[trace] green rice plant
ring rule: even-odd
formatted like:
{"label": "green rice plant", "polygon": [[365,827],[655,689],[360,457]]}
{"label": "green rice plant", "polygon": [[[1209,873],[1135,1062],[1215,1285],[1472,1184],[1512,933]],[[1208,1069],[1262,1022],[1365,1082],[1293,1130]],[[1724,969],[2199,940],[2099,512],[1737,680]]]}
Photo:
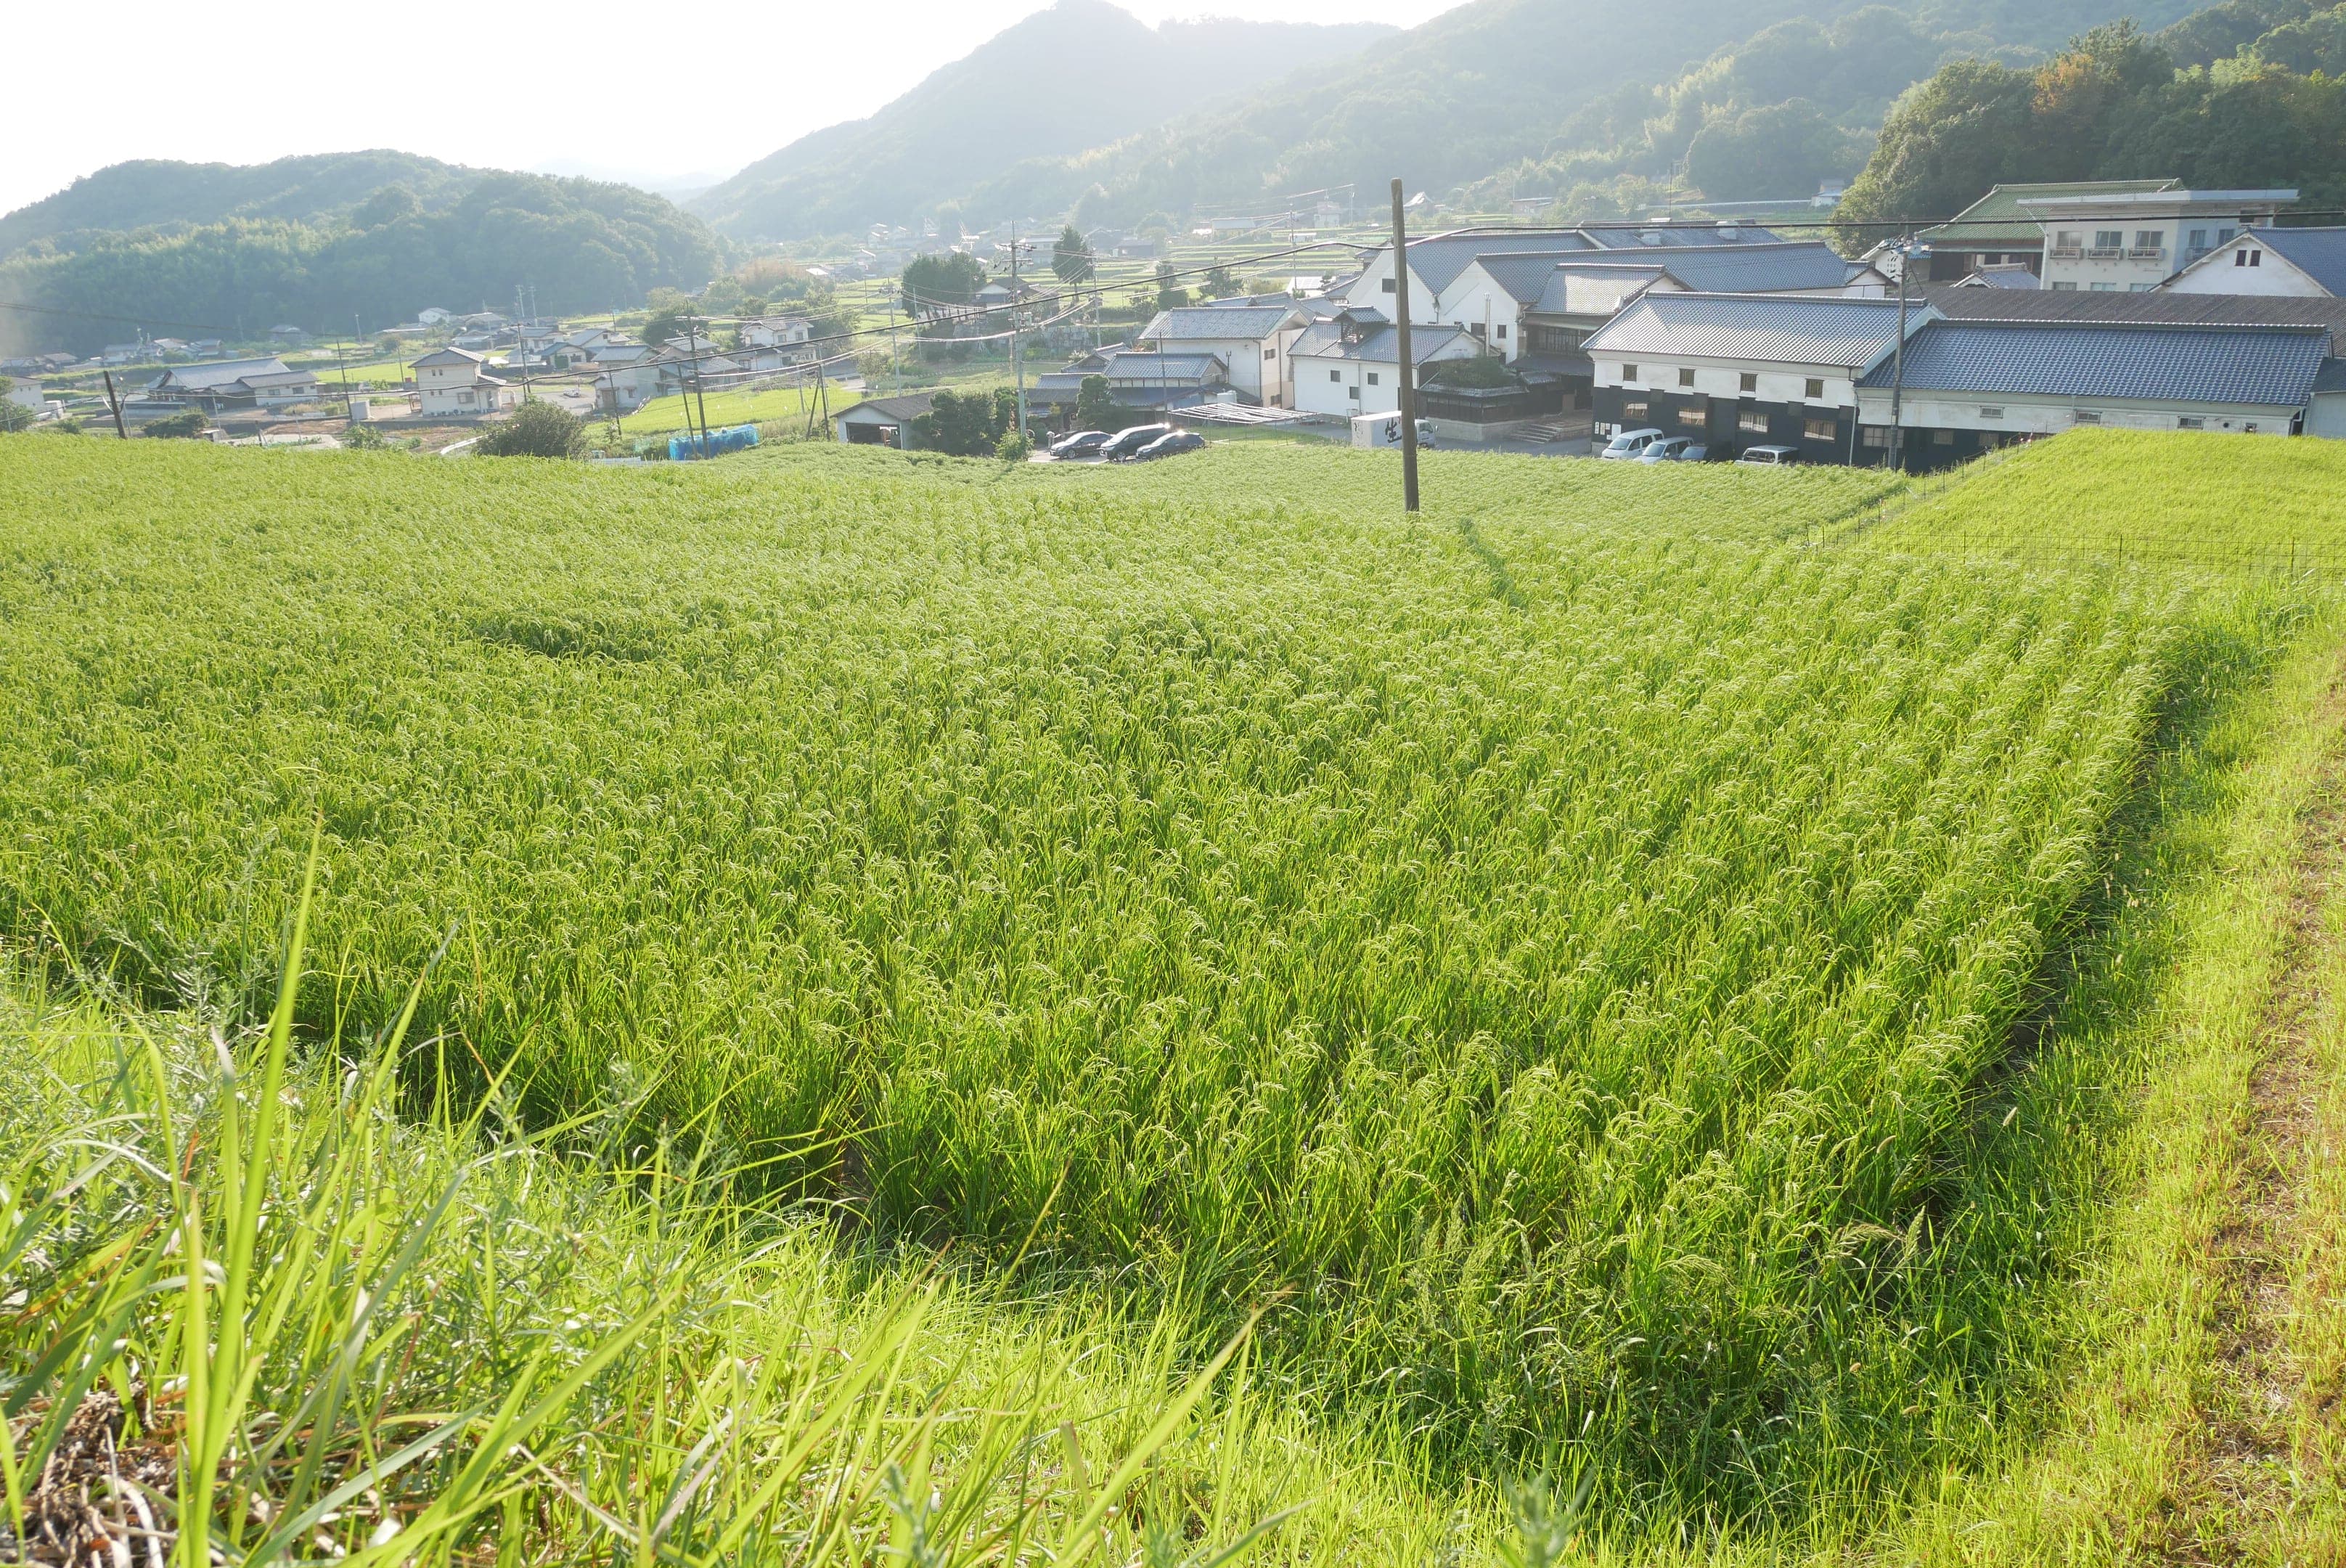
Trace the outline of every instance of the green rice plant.
{"label": "green rice plant", "polygon": [[[20,965],[0,973],[0,1560],[46,1563],[603,1561],[678,1564],[1130,1561],[1216,1568],[1287,1526],[1286,1557],[1300,1563],[1350,1539],[1373,1493],[1300,1521],[1297,1505],[1244,1512],[1298,1476],[1296,1435],[1256,1408],[1241,1340],[1182,1367],[1170,1335],[1035,1320],[1014,1337],[991,1307],[932,1275],[846,1282],[800,1234],[749,1215],[666,1145],[601,1177],[498,1118],[454,1120],[444,1098],[418,1124],[392,1113],[406,1016],[374,1039],[297,1045],[291,1027],[308,901],[297,914],[280,1007],[250,1036],[47,1000]],[[1402,1516],[1384,1522],[1399,1553],[1421,1534]]]}
{"label": "green rice plant", "polygon": [[1031,1278],[1164,1310],[1198,1354],[1260,1316],[1261,1375],[1328,1422],[1380,1422],[1387,1450],[1457,1478],[1542,1460],[1582,1468],[1608,1517],[1789,1519],[1893,1492],[1969,1454],[2031,1386],[2008,1380],[2033,1300],[1989,1217],[1950,1204],[1985,1154],[1973,1120],[2077,916],[2167,695],[2191,666],[2177,606],[2074,576],[2036,580],[1875,552],[1788,549],[1883,494],[1880,477],[1654,471],[1436,453],[1425,516],[1397,516],[1381,454],[1231,449],[1138,473],[943,463],[820,451],[689,472],[483,473],[390,461],[23,448],[0,470],[0,930],[60,946],[151,1001],[261,1006],[307,823],[322,820],[330,886],[299,1031],[319,1039],[415,1003],[472,1108],[502,1084],[525,1125],[559,1130],[615,1102],[639,1143],[668,1128],[688,1163],[811,1204],[856,1245],[961,1249]]}
{"label": "green rice plant", "polygon": [[2229,434],[2080,430],[2001,454],[1956,484],[1938,488],[1915,505],[1892,507],[1883,521],[1863,534],[1867,545],[1923,553],[1994,555],[2064,565],[2137,564],[2230,574],[2313,575],[2332,578],[2346,571],[2346,530],[2341,529],[2339,496],[2346,490],[2346,448],[2332,441]]}

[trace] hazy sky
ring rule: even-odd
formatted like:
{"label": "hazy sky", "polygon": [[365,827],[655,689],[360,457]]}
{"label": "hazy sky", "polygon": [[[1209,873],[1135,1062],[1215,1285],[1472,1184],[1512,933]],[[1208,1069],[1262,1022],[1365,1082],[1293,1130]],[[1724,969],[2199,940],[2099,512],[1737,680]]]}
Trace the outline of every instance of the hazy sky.
{"label": "hazy sky", "polygon": [[[259,0],[226,10],[172,0],[121,0],[102,15],[55,3],[12,6],[11,133],[0,151],[0,212],[15,209],[107,164],[138,157],[252,163],[294,153],[389,147],[469,164],[602,175],[643,183],[707,183],[823,125],[862,116],[1042,5],[1041,0],[783,0],[782,5],[715,7],[535,0],[444,7],[373,6]],[[1120,0],[1146,22],[1205,15],[1322,21],[1339,14],[1317,0]],[[1353,0],[1341,17],[1413,25],[1459,0]]]}

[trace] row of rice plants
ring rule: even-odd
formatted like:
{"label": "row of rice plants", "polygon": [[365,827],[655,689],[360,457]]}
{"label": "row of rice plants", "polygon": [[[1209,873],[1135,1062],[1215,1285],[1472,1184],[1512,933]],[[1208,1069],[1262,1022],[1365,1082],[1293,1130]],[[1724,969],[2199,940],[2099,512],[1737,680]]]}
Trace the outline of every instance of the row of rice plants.
{"label": "row of rice plants", "polygon": [[1350,453],[1282,453],[1269,466],[1318,498],[1216,501],[1169,480],[998,481],[999,469],[835,463],[672,475],[101,450],[55,442],[1,468],[0,659],[0,921],[170,994],[261,990],[309,821],[326,834],[314,1028],[389,1013],[434,953],[421,1017],[484,1075],[506,1068],[546,1122],[619,1099],[695,1126],[883,1235],[964,1241],[1153,1288],[1226,1327],[1267,1300],[1266,1339],[1299,1393],[1405,1410],[1435,1451],[1469,1456],[1581,1444],[1621,1492],[1691,1509],[1791,1507],[1851,1447],[1923,1461],[1958,1441],[1998,1369],[1993,1333],[1911,1315],[1933,1266],[1933,1177],[2083,884],[2168,673],[2163,617],[2086,585],[2014,584],[1902,562],[1686,542],[1670,519],[1739,507],[1739,527],[1795,536],[1843,492],[1749,480],[1646,473],[1561,485],[1545,516],[1515,466],[1418,524],[1342,499],[1386,475]]}
{"label": "row of rice plants", "polygon": [[1904,507],[1893,504],[1885,519],[1861,535],[1868,547],[2004,557],[2059,565],[2096,566],[2128,563],[2218,573],[2335,577],[2346,573],[2346,530],[2341,530],[2340,496],[2346,494],[2346,445],[2330,441],[2228,434],[2081,430],[2004,453]]}

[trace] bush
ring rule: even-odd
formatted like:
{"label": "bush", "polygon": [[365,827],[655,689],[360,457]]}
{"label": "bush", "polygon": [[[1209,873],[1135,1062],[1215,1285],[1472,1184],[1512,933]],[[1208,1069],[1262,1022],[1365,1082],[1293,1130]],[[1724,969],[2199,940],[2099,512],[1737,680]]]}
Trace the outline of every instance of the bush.
{"label": "bush", "polygon": [[575,459],[584,455],[586,445],[584,423],[556,404],[533,399],[525,402],[511,418],[491,428],[477,443],[474,451],[481,455]]}
{"label": "bush", "polygon": [[183,439],[195,437],[209,427],[209,420],[200,410],[190,409],[153,422],[146,426],[144,433],[151,438]]}
{"label": "bush", "polygon": [[[0,395],[0,433],[15,433],[28,429],[37,422],[37,416],[32,409],[4,395]],[[5,387],[0,387],[0,394],[5,394]]]}
{"label": "bush", "polygon": [[1522,384],[1519,377],[1496,354],[1484,354],[1469,358],[1440,361],[1428,369],[1423,378],[1425,384],[1474,389],[1513,387]]}
{"label": "bush", "polygon": [[390,444],[380,430],[371,424],[362,423],[351,423],[340,437],[341,445],[349,450],[377,451],[386,449]]}
{"label": "bush", "polygon": [[1003,434],[995,449],[995,455],[1005,462],[1019,463],[1026,461],[1033,449],[1027,436],[1014,426]]}

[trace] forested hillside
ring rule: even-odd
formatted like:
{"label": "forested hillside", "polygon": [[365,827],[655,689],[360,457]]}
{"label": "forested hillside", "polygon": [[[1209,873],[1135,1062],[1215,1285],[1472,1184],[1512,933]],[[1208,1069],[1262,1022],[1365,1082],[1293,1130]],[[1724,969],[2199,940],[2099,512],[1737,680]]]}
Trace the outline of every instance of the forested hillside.
{"label": "forested hillside", "polygon": [[1300,25],[1210,20],[1148,26],[1106,0],[1063,0],[1023,20],[862,121],[834,126],[802,137],[694,199],[690,208],[730,235],[780,239],[855,230],[877,220],[902,222],[964,196],[1025,160],[1072,155],[1126,137],[1211,100],[1260,87],[1306,61],[1347,57],[1392,29],[1371,24]]}
{"label": "forested hillside", "polygon": [[312,222],[345,215],[385,185],[403,184],[427,208],[444,207],[489,173],[396,150],[372,150],[291,157],[259,165],[200,164],[168,159],[141,159],[115,164],[76,180],[66,189],[0,217],[0,256],[45,240],[60,249],[76,249],[103,234],[178,225],[206,225],[232,219]]}
{"label": "forested hillside", "polygon": [[2173,177],[2204,188],[2297,188],[2310,209],[2346,204],[2346,80],[2334,74],[2346,65],[2346,9],[2293,14],[2274,0],[2231,0],[2159,36],[2146,35],[2127,22],[2092,29],[2048,63],[2028,69],[1971,58],[1949,64],[1906,97],[1888,118],[1869,165],[1841,204],[1846,249],[1862,248],[1867,221],[1950,216],[2000,181]]}
{"label": "forested hillside", "polygon": [[[2127,5],[2120,0],[2076,0],[1960,5],[1939,0],[1897,6],[1906,26],[1879,43],[1862,29],[1833,38],[1833,25],[1861,8],[1848,0],[1687,0],[1626,10],[1579,0],[1476,0],[1342,63],[1309,66],[1243,104],[1078,157],[1018,170],[973,194],[973,209],[1028,207],[1043,211],[1080,199],[1084,217],[1129,221],[1147,212],[1221,204],[1270,206],[1284,191],[1403,176],[1411,184],[1439,191],[1487,180],[1494,171],[1531,166],[1568,182],[1575,154],[1618,154],[1643,137],[1645,122],[1677,101],[1679,79],[1788,22],[1814,29],[1762,46],[1774,97],[1702,98],[1700,107],[1750,110],[1806,99],[1830,122],[1886,104],[1950,49],[2000,48],[2028,54],[2057,47],[2062,39],[2124,12],[2159,24],[2185,15],[2188,0]],[[1853,164],[1862,155],[1819,135],[1806,112],[1793,112],[1789,126],[1764,118],[1745,128],[1746,140],[1772,141],[1790,130]],[[1820,81],[1799,58],[1820,48],[1848,52]],[[1687,151],[1683,142],[1662,157],[1663,167]]]}
{"label": "forested hillside", "polygon": [[240,335],[283,321],[313,329],[378,328],[434,304],[454,308],[510,300],[516,283],[531,282],[542,311],[569,311],[636,303],[654,286],[696,289],[718,270],[721,247],[705,226],[661,198],[625,186],[505,172],[477,172],[462,196],[434,211],[406,184],[383,185],[342,219],[262,219],[238,217],[178,231],[146,230],[89,237],[72,252],[26,251],[0,260],[0,294],[62,314],[19,318],[0,328],[18,333],[18,347],[59,347],[83,351],[126,334],[121,317],[138,319],[159,332],[198,327]]}

